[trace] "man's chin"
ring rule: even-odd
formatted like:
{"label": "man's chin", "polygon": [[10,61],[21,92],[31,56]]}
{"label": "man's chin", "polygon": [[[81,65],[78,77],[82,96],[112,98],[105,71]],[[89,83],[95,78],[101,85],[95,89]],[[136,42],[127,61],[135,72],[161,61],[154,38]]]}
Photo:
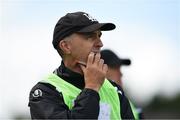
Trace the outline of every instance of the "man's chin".
{"label": "man's chin", "polygon": [[80,65],[82,65],[86,67],[86,62],[80,61],[76,62]]}

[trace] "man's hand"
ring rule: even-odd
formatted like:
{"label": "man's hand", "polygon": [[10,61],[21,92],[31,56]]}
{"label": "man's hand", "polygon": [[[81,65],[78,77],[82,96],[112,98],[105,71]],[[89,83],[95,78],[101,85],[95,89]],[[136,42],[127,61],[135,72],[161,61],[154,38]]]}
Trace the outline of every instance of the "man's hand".
{"label": "man's hand", "polygon": [[88,57],[87,63],[86,66],[85,66],[81,64],[80,65],[81,68],[84,74],[85,84],[85,88],[89,88],[94,90],[98,92],[102,85],[104,81],[108,68],[106,64],[104,64],[104,60],[102,59],[100,59],[100,53],[97,53],[95,56],[95,53],[91,52]]}

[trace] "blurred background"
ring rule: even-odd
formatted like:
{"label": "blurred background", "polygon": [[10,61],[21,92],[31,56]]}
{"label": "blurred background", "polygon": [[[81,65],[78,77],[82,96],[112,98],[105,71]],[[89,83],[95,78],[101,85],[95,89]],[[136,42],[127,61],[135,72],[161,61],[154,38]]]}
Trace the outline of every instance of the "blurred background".
{"label": "blurred background", "polygon": [[59,18],[69,12],[82,11],[86,12],[101,22],[112,22],[116,24],[116,28],[114,31],[104,32],[103,31],[102,40],[104,44],[103,49],[108,48],[116,52],[121,58],[130,58],[132,62],[131,66],[122,68],[124,88],[128,97],[138,106],[142,108],[144,112],[145,118],[180,118],[180,4],[179,0],[0,0],[0,85],[0,119],[26,119],[30,118],[28,103],[29,92],[33,86],[47,74],[51,72],[60,65],[61,60],[59,56],[52,46],[52,39],[54,27]]}

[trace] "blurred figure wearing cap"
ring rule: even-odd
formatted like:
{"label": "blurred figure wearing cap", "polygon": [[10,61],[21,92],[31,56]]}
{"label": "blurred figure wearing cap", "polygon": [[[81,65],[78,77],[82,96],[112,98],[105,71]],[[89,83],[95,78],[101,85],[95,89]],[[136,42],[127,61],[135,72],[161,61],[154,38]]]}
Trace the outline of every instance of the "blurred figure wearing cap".
{"label": "blurred figure wearing cap", "polygon": [[123,75],[121,71],[121,66],[127,66],[131,64],[131,63],[130,59],[124,59],[120,58],[112,51],[108,49],[104,49],[106,50],[102,50],[101,53],[101,57],[104,61],[104,63],[108,65],[108,71],[106,75],[106,78],[115,82],[122,87],[122,77]]}
{"label": "blurred figure wearing cap", "polygon": [[[129,66],[131,64],[131,60],[130,59],[126,59],[118,57],[112,50],[108,49],[103,49],[105,50],[101,50],[101,57],[104,61],[105,65],[106,63],[108,67],[108,71],[106,75],[106,78],[111,81],[114,82],[123,88],[122,78],[123,74],[121,70],[121,67],[124,66]],[[132,103],[131,101],[130,104],[133,111],[133,113],[135,117],[135,119],[143,119],[144,117],[143,113],[142,112],[141,108],[135,108],[135,107]]]}
{"label": "blurred figure wearing cap", "polygon": [[61,65],[50,74],[41,81],[34,86],[30,92],[29,103],[30,110],[32,119],[87,119],[133,119],[135,118],[131,109],[130,104],[128,100],[117,84],[113,84],[106,79],[105,78],[108,68],[103,59],[101,59],[100,50],[103,44],[100,38],[102,34],[101,30],[102,31],[107,31],[115,29],[115,25],[112,23],[100,23],[95,19],[88,14],[84,12],[76,12],[72,13],[69,13],[62,17],[60,19],[55,26],[54,30],[53,39],[53,45],[61,57],[62,59]]}

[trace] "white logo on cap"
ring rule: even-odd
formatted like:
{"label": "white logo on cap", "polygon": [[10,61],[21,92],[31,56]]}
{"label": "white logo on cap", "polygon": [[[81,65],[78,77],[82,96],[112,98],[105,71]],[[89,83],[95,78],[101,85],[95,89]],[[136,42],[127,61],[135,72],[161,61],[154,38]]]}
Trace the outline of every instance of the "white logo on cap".
{"label": "white logo on cap", "polygon": [[86,13],[82,14],[87,17],[90,21],[97,21],[97,20],[88,14]]}

